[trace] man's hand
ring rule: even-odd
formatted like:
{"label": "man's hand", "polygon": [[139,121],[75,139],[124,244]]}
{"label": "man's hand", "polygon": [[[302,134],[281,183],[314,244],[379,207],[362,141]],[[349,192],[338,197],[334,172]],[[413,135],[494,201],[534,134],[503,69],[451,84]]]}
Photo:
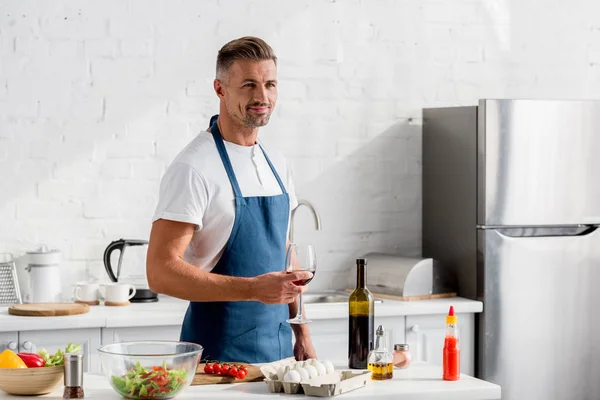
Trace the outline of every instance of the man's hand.
{"label": "man's hand", "polygon": [[289,273],[283,271],[279,272],[273,272],[265,274],[252,278],[251,288],[252,292],[251,300],[255,300],[267,304],[288,304],[294,302],[300,293],[304,292],[308,288],[305,286],[297,286],[292,282],[296,281],[308,279],[312,276],[312,273],[307,271],[297,271]]}
{"label": "man's hand", "polygon": [[306,335],[301,336],[297,335],[297,339],[294,346],[294,356],[297,361],[302,361],[307,360],[311,358],[317,358],[316,352],[312,343],[310,336]]}

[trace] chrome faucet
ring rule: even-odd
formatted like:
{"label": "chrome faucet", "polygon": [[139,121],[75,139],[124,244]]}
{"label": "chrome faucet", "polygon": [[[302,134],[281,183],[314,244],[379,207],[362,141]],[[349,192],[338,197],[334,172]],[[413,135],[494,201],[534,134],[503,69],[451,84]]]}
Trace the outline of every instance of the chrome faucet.
{"label": "chrome faucet", "polygon": [[321,230],[321,222],[320,217],[318,213],[312,204],[306,200],[298,200],[298,206],[293,210],[292,210],[290,222],[290,226],[289,237],[290,242],[293,243],[294,233],[294,218],[295,214],[301,206],[305,206],[310,209],[314,217],[316,230]]}

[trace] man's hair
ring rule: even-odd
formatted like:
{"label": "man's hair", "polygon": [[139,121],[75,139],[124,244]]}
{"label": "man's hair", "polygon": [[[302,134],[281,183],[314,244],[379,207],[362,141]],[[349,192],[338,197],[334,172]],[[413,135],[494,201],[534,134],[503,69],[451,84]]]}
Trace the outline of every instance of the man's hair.
{"label": "man's hair", "polygon": [[243,60],[256,61],[273,60],[277,65],[277,58],[274,53],[272,48],[263,40],[257,37],[248,36],[233,40],[224,45],[218,52],[216,70],[216,75],[217,79],[223,80],[235,60]]}

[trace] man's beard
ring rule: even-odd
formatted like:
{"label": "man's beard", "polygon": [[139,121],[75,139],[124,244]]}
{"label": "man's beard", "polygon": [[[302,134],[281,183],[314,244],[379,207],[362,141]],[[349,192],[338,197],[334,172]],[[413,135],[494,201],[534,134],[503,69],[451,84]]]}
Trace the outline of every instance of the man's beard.
{"label": "man's beard", "polygon": [[[238,121],[242,122],[246,127],[251,128],[258,128],[267,125],[270,119],[271,113],[271,109],[268,110],[270,111],[266,114],[254,116],[251,112],[248,112],[242,117],[235,111],[228,106],[229,111],[231,115],[235,117]],[[268,105],[263,103],[255,104],[246,107],[268,107]]]}

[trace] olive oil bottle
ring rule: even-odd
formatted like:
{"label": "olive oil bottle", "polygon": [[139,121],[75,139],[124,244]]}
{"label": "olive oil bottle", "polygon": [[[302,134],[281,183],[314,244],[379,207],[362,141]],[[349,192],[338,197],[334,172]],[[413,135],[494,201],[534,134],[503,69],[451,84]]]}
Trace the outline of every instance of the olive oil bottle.
{"label": "olive oil bottle", "polygon": [[349,338],[348,367],[354,369],[367,369],[369,352],[372,348],[373,344],[374,316],[374,302],[372,294],[366,287],[366,259],[357,259],[357,283],[356,288],[351,294],[349,298]]}
{"label": "olive oil bottle", "polygon": [[393,354],[387,350],[385,332],[384,328],[380,325],[376,332],[376,343],[375,348],[370,352],[368,360],[368,369],[372,372],[371,379],[376,380],[385,380],[393,378]]}

